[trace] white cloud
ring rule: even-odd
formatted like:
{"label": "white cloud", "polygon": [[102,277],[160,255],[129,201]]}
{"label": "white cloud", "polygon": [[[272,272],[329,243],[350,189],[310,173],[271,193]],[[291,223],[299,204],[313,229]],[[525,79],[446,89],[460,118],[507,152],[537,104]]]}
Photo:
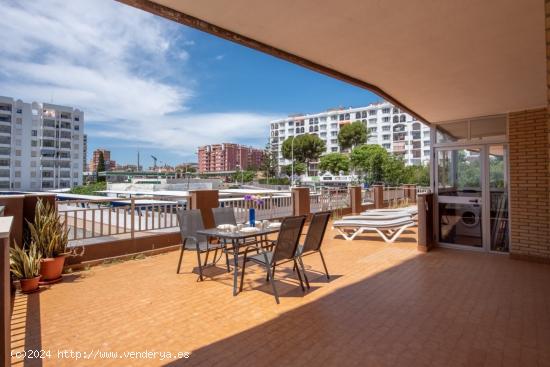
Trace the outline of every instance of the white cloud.
{"label": "white cloud", "polygon": [[[84,110],[90,137],[106,137],[174,151],[184,155],[193,154],[197,145],[225,141],[247,141],[262,144],[267,137],[267,121],[274,116],[244,112],[196,114],[186,107],[199,86],[184,66],[191,56],[189,50],[196,42],[185,38],[184,28],[174,23],[111,0],[90,0],[68,1],[57,0],[20,2],[0,0],[2,11],[2,30],[0,34],[0,94],[32,101],[43,101],[75,106]],[[225,55],[216,55],[215,60],[222,60]]]}

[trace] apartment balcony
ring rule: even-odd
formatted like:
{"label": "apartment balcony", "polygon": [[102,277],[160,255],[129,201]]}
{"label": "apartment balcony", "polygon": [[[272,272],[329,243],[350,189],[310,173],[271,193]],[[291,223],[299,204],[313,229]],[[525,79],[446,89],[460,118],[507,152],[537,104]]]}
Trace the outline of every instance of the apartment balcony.
{"label": "apartment balcony", "polygon": [[[53,357],[42,360],[42,366],[75,366],[75,359],[57,357],[57,351],[69,350],[96,354],[108,352],[161,351],[175,353],[172,358],[139,360],[148,366],[207,365],[293,365],[298,361],[307,365],[336,365],[339,361],[359,365],[444,365],[448,366],[511,365],[544,365],[549,360],[550,330],[548,303],[550,268],[539,264],[511,261],[503,257],[442,249],[428,254],[416,252],[415,230],[405,234],[400,243],[389,246],[369,235],[353,242],[345,241],[330,229],[323,245],[325,258],[331,275],[330,281],[319,271],[323,268],[319,256],[314,255],[304,258],[312,289],[304,294],[299,289],[291,265],[281,266],[277,273],[281,304],[276,306],[262,268],[251,264],[246,274],[243,292],[235,297],[231,296],[232,276],[221,265],[207,268],[205,281],[197,283],[196,256],[190,252],[184,254],[182,274],[175,274],[178,252],[172,252],[140,259],[115,262],[67,274],[64,281],[38,293],[27,295],[16,293],[12,318],[12,352],[16,353],[35,348],[54,351]],[[113,357],[94,361],[99,365],[128,365],[128,360]],[[189,358],[175,356],[177,352],[190,352]],[[21,359],[13,358],[13,362],[23,364]]]}

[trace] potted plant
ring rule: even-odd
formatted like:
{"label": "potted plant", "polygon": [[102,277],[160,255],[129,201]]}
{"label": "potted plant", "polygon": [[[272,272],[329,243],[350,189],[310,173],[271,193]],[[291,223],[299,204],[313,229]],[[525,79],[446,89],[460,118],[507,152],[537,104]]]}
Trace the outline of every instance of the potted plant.
{"label": "potted plant", "polygon": [[42,275],[41,284],[48,284],[56,282],[62,279],[61,277],[66,257],[69,254],[67,250],[68,240],[68,231],[61,222],[55,207],[48,202],[44,203],[41,199],[37,203],[35,212],[34,223],[27,222],[29,228],[30,238],[30,248],[35,247],[41,258],[40,274]]}
{"label": "potted plant", "polygon": [[15,242],[14,247],[10,248],[10,269],[14,278],[20,280],[21,291],[24,293],[28,293],[33,292],[38,289],[40,277],[40,255],[35,247],[30,247],[28,251],[20,247]]}

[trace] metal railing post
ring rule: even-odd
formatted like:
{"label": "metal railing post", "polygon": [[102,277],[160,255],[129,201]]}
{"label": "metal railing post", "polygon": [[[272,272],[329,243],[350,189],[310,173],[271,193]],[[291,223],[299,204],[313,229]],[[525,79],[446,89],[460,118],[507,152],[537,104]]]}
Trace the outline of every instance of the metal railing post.
{"label": "metal railing post", "polygon": [[134,239],[135,234],[134,229],[135,231],[135,199],[133,196],[131,199],[131,206],[130,204],[131,210],[131,238]]}

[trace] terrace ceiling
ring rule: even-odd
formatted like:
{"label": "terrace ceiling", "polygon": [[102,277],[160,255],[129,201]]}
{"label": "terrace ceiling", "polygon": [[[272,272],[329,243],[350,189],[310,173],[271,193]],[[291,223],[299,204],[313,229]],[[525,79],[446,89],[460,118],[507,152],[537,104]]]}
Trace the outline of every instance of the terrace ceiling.
{"label": "terrace ceiling", "polygon": [[360,86],[369,88],[389,100],[400,105],[425,121],[433,123],[469,117],[491,115],[545,106],[547,102],[546,79],[545,18],[544,0],[457,0],[453,1],[367,0],[316,1],[296,0],[261,1],[249,0],[210,0],[206,1],[186,0],[120,0],[125,3],[257,49]]}

